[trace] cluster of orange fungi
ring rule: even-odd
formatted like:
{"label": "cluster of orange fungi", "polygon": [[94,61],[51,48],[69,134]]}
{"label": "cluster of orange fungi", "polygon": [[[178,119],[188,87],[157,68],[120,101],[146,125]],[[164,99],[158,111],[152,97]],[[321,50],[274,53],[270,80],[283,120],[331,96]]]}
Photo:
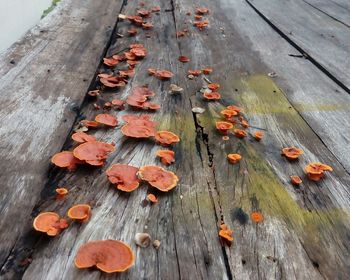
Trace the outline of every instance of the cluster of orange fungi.
{"label": "cluster of orange fungi", "polygon": [[160,105],[155,103],[147,102],[148,97],[152,97],[156,94],[150,90],[149,90],[147,86],[137,86],[132,89],[126,101],[126,102],[130,107],[135,109],[156,110],[160,109]]}
{"label": "cluster of orange fungi", "polygon": [[195,13],[195,20],[192,24],[200,30],[202,30],[205,28],[209,25],[209,20],[205,19],[203,19],[203,16],[209,14],[209,9],[205,7],[197,7]]}
{"label": "cluster of orange fungi", "polygon": [[233,232],[226,224],[222,223],[220,226],[219,235],[223,241],[229,245],[231,245],[231,243],[233,240]]}

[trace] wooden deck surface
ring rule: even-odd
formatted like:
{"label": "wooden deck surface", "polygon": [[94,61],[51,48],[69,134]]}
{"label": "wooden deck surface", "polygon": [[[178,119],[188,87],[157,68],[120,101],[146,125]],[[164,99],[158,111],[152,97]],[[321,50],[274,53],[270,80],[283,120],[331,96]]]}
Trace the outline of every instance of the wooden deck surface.
{"label": "wooden deck surface", "polygon": [[[0,58],[0,128],[1,146],[0,247],[1,279],[269,279],[348,279],[350,274],[350,73],[350,4],[345,0],[198,0],[146,0],[146,9],[160,5],[161,10],[149,19],[155,26],[151,31],[140,31],[136,37],[126,36],[131,23],[117,19],[119,13],[133,16],[140,7],[140,0],[81,1],[63,0],[59,7],[24,38]],[[100,86],[96,74],[107,70],[100,61],[126,48],[133,43],[142,43],[148,51],[147,57],[137,66],[135,75],[122,90],[103,90],[103,99],[126,98],[133,87],[146,84],[157,94],[152,100],[162,105],[161,109],[150,115],[158,124],[158,130],[169,130],[179,135],[181,141],[174,146],[176,163],[166,168],[178,174],[179,185],[169,193],[157,193],[159,202],[153,206],[142,203],[151,189],[145,184],[131,194],[118,191],[110,184],[104,171],[114,163],[130,164],[139,167],[152,164],[161,165],[155,155],[159,147],[151,141],[138,141],[126,138],[120,131],[123,115],[136,113],[130,109],[108,112],[117,116],[120,124],[116,129],[98,129],[90,132],[101,141],[116,143],[116,150],[101,169],[81,166],[73,173],[52,166],[49,159],[59,151],[72,149],[74,144],[70,137],[73,130],[82,119],[91,119],[103,110],[95,110],[87,92]],[[135,265],[126,272],[108,275],[97,270],[78,270],[74,265],[74,259],[79,247],[88,240],[117,239],[130,244],[136,256]],[[82,224],[73,223],[57,237],[49,238],[32,230],[34,216],[43,211],[55,211],[64,217],[71,205],[88,202],[92,207],[92,216],[89,222]],[[260,143],[249,136],[242,140],[232,136],[225,142],[214,126],[224,107],[232,104],[242,107],[252,127],[264,129],[265,135]],[[200,69],[208,65],[215,71],[207,78],[221,85],[220,92],[223,98],[218,102],[206,102],[199,91],[205,82],[201,76],[191,80],[186,76],[189,69]],[[312,182],[303,175],[304,165],[316,161],[331,165],[335,169],[319,182]],[[162,242],[159,249],[136,247],[134,237],[137,232],[146,232]],[[209,27],[200,31],[192,25],[196,6],[209,7]],[[281,148],[295,145],[306,152],[298,161],[291,163],[281,156]],[[230,248],[221,242],[218,236],[219,226],[224,221],[234,232],[234,240]],[[169,81],[161,81],[147,74],[149,68],[168,69],[176,75]],[[55,188],[65,185],[70,191],[64,200],[56,200]],[[236,152],[243,157],[238,165],[229,165],[225,155]],[[171,82],[185,88],[181,95],[169,95],[168,90]],[[254,211],[262,212],[265,218],[262,223],[253,223],[248,216]],[[303,183],[298,189],[291,185],[289,175],[302,175]],[[188,36],[177,38],[175,32],[189,29]],[[204,114],[192,114],[192,107],[205,108]],[[192,60],[185,64],[178,61],[180,55],[188,56]],[[276,77],[268,76],[275,71]]]}

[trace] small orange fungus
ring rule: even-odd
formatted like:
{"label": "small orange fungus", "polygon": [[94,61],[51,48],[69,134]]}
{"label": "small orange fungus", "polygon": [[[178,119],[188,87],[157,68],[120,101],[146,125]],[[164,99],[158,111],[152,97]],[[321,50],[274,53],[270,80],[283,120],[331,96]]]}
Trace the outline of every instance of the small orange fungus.
{"label": "small orange fungus", "polygon": [[75,259],[75,263],[76,267],[81,269],[95,267],[100,270],[107,273],[120,272],[125,271],[134,265],[135,258],[131,248],[128,245],[121,241],[115,240],[101,240],[99,241],[91,241],[81,246],[78,251]]}
{"label": "small orange fungus", "polygon": [[79,204],[75,205],[69,209],[67,214],[70,219],[75,220],[81,222],[85,222],[89,220],[91,216],[91,209],[90,205],[86,204]]}
{"label": "small orange fungus", "polygon": [[51,162],[57,166],[62,168],[66,168],[70,171],[74,171],[76,169],[76,165],[79,164],[80,164],[84,163],[73,155],[73,152],[69,151],[63,151],[61,152],[56,154],[51,158]]}
{"label": "small orange fungus", "polygon": [[58,195],[64,195],[68,194],[68,190],[65,188],[56,188],[56,190],[55,190]]}
{"label": "small orange fungus", "polygon": [[72,140],[77,141],[75,142],[81,143],[93,141],[96,141],[96,139],[95,137],[84,132],[77,132],[75,133],[71,136]]}
{"label": "small orange fungus", "polygon": [[226,224],[221,224],[220,227],[219,236],[229,243],[233,241],[233,231],[230,229],[229,228]]}
{"label": "small orange fungus", "polygon": [[130,165],[122,164],[114,164],[106,171],[106,175],[107,175],[109,180],[111,183],[116,184],[117,189],[127,192],[129,192],[133,191],[139,187],[140,180],[137,176],[138,168]]}
{"label": "small orange fungus", "polygon": [[58,235],[61,231],[68,227],[68,222],[64,219],[60,218],[58,214],[53,212],[44,212],[42,213],[41,213],[35,218],[33,222],[33,226],[36,231],[43,232],[50,236],[54,236]]}
{"label": "small orange fungus", "polygon": [[295,160],[297,159],[304,153],[303,150],[300,149],[295,147],[289,147],[287,148],[283,148],[282,151],[282,155],[286,157],[289,160]]}
{"label": "small orange fungus", "polygon": [[324,176],[324,172],[327,171],[333,171],[332,167],[323,163],[315,162],[316,163],[311,163],[306,166],[304,170],[305,170],[305,172],[308,176],[309,179],[313,181],[318,181]]}
{"label": "small orange fungus", "polygon": [[73,155],[77,158],[91,165],[98,166],[99,166],[103,165],[109,153],[114,151],[115,147],[112,145],[107,143],[96,141],[91,141],[93,142],[88,142],[81,144],[73,150]]}
{"label": "small orange fungus", "polygon": [[148,194],[147,197],[148,200],[153,203],[157,203],[158,201],[157,197],[153,194]]}
{"label": "small orange fungus", "polygon": [[263,217],[262,213],[258,212],[252,212],[251,215],[252,222],[253,221],[257,223],[262,222],[264,219],[264,215]]}
{"label": "small orange fungus", "polygon": [[101,124],[105,124],[104,125],[113,127],[117,126],[118,122],[116,117],[112,115],[108,114],[99,114],[95,117],[95,121]]}
{"label": "small orange fungus", "polygon": [[155,136],[156,141],[162,145],[167,146],[180,141],[180,138],[175,134],[171,132],[167,131],[158,131]]}
{"label": "small orange fungus", "polygon": [[203,94],[203,98],[208,101],[212,101],[219,100],[221,99],[221,95],[217,92],[213,92],[209,93],[205,93]]}
{"label": "small orange fungus", "polygon": [[228,154],[227,156],[228,160],[231,164],[235,164],[239,161],[240,161],[242,157],[241,156],[240,154]]}
{"label": "small orange fungus", "polygon": [[178,177],[172,172],[168,171],[163,168],[162,167],[149,165],[150,166],[145,166],[141,167],[138,173],[138,175],[142,180],[146,181],[152,186],[156,188],[161,191],[166,192],[176,187],[178,181]]}
{"label": "small orange fungus", "polygon": [[262,131],[256,131],[254,134],[254,138],[258,141],[259,141],[263,138],[264,134]]}
{"label": "small orange fungus", "polygon": [[160,158],[161,162],[166,165],[169,165],[175,162],[174,155],[175,155],[174,151],[168,150],[159,150],[156,152],[156,156]]}
{"label": "small orange fungus", "polygon": [[219,121],[217,122],[216,123],[216,127],[219,131],[221,133],[225,135],[227,135],[228,131],[229,130],[233,128],[233,124],[229,122]]}
{"label": "small orange fungus", "polygon": [[300,177],[296,175],[292,175],[291,177],[290,175],[291,182],[292,184],[297,186],[301,184],[302,182],[302,181]]}
{"label": "small orange fungus", "polygon": [[246,131],[245,131],[241,129],[234,129],[234,133],[237,138],[242,138],[246,137],[247,134]]}

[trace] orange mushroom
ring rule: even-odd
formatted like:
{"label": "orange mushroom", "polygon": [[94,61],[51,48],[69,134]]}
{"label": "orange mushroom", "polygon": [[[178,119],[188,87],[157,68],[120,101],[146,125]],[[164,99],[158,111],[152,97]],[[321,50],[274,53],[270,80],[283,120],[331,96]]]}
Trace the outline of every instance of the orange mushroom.
{"label": "orange mushroom", "polygon": [[73,155],[77,158],[81,160],[83,160],[90,165],[99,166],[103,165],[109,153],[114,151],[115,147],[112,145],[107,143],[96,141],[91,141],[93,142],[88,142],[81,144],[73,150]]}
{"label": "orange mushroom", "polygon": [[256,131],[254,134],[254,138],[258,141],[259,141],[263,138],[264,134],[262,131]]}
{"label": "orange mushroom", "polygon": [[291,181],[292,184],[297,186],[301,184],[302,182],[301,178],[300,177],[296,175],[292,175],[291,177],[290,175]]}
{"label": "orange mushroom", "polygon": [[115,240],[100,240],[98,241],[91,241],[81,246],[78,251],[75,259],[75,263],[76,267],[81,269],[95,267],[100,270],[107,273],[120,272],[125,271],[134,265],[135,258],[131,248],[128,245],[121,241]]}
{"label": "orange mushroom", "polygon": [[323,163],[315,162],[316,163],[311,163],[306,166],[304,170],[305,170],[305,172],[308,176],[309,179],[313,181],[319,181],[324,175],[324,171],[333,171],[332,167]]}
{"label": "orange mushroom", "polygon": [[237,162],[241,160],[241,158],[242,158],[240,154],[228,154],[227,157],[230,163],[232,164],[236,164]]}
{"label": "orange mushroom", "polygon": [[162,145],[165,146],[172,145],[170,144],[176,143],[180,141],[180,138],[175,134],[171,132],[167,131],[158,131],[155,136],[156,141]]}
{"label": "orange mushroom", "polygon": [[228,122],[221,121],[217,121],[219,122],[216,122],[216,127],[219,131],[221,133],[225,135],[227,135],[228,131],[229,130],[233,128],[233,124]]}
{"label": "orange mushroom", "polygon": [[114,164],[106,171],[106,175],[107,175],[110,182],[114,184],[116,184],[117,189],[127,192],[129,192],[133,191],[138,188],[140,181],[138,177],[137,176],[138,168],[130,165],[122,164]]}
{"label": "orange mushroom", "polygon": [[74,171],[76,169],[76,165],[79,164],[80,164],[84,163],[73,155],[73,152],[69,151],[63,151],[56,154],[51,158],[51,162],[57,166],[62,168],[66,168],[70,171]]}
{"label": "orange mushroom", "polygon": [[91,209],[90,205],[86,204],[79,204],[75,205],[69,209],[67,214],[70,219],[80,222],[85,222],[89,220],[91,216]]}
{"label": "orange mushroom", "polygon": [[188,70],[188,73],[189,75],[198,76],[202,73],[202,70]]}
{"label": "orange mushroom", "polygon": [[164,80],[169,79],[175,75],[171,72],[167,70],[160,70],[152,69],[148,69],[148,73],[149,71],[150,75],[153,75],[158,78]]}
{"label": "orange mushroom", "polygon": [[282,155],[286,157],[289,160],[295,160],[297,159],[304,153],[303,150],[300,149],[295,147],[289,147],[287,148],[283,148],[282,151]]}
{"label": "orange mushroom", "polygon": [[243,112],[242,108],[238,107],[234,105],[230,105],[226,107],[228,110],[233,110],[237,112],[238,114],[242,112]]}
{"label": "orange mushroom", "polygon": [[57,194],[62,196],[67,194],[68,192],[69,191],[65,188],[56,188],[56,190],[55,190]]}
{"label": "orange mushroom", "polygon": [[186,56],[180,56],[178,59],[180,62],[185,63],[189,62],[191,60]]}
{"label": "orange mushroom", "polygon": [[148,119],[142,118],[143,117],[138,118],[137,115],[134,119],[130,118],[130,122],[129,120],[121,129],[121,132],[126,136],[134,138],[147,138],[155,136],[156,132],[155,127],[156,124]]}
{"label": "orange mushroom", "polygon": [[203,69],[202,70],[203,74],[208,75],[212,73],[213,69],[211,68],[205,68]]}
{"label": "orange mushroom", "polygon": [[205,7],[200,7],[196,8],[196,13],[200,15],[208,14],[209,13],[209,9]]}
{"label": "orange mushroom", "polygon": [[242,138],[246,137],[247,134],[246,131],[245,131],[241,129],[234,129],[234,133],[237,138]]}
{"label": "orange mushroom", "polygon": [[148,200],[153,203],[157,203],[158,201],[157,197],[153,194],[148,194],[147,197]]}
{"label": "orange mushroom", "polygon": [[95,121],[86,120],[82,120],[81,122],[80,120],[81,125],[88,127],[98,127],[99,125],[100,124]]}
{"label": "orange mushroom", "polygon": [[223,224],[220,225],[220,227],[219,236],[224,239],[224,240],[230,244],[233,240],[233,232],[227,225],[223,223]]}
{"label": "orange mushroom", "polygon": [[75,142],[81,143],[93,141],[96,141],[96,139],[95,137],[84,132],[77,132],[75,133],[71,136],[72,140],[77,141]]}
{"label": "orange mushroom", "polygon": [[212,92],[210,93],[205,93],[203,94],[203,98],[208,101],[220,100],[221,99],[221,95],[217,92]]}
{"label": "orange mushroom", "polygon": [[257,223],[259,223],[263,221],[264,219],[264,215],[263,217],[262,213],[258,212],[252,212],[251,215],[252,222],[253,221]]}
{"label": "orange mushroom", "polygon": [[45,212],[41,213],[34,219],[33,224],[34,229],[37,231],[45,233],[50,236],[54,236],[58,235],[61,231],[68,227],[68,224],[66,220],[61,218],[60,217],[57,213],[51,212]]}
{"label": "orange mushroom", "polygon": [[175,162],[174,155],[175,155],[174,151],[168,150],[159,150],[156,152],[156,156],[159,157],[160,157],[161,162],[166,165],[169,165]]}
{"label": "orange mushroom", "polygon": [[102,124],[113,127],[117,126],[118,122],[116,117],[112,115],[108,114],[99,114],[95,117],[95,121],[101,124]]}
{"label": "orange mushroom", "polygon": [[145,181],[146,181],[152,186],[160,190],[161,191],[166,192],[176,187],[178,181],[178,177],[172,172],[164,169],[162,167],[149,165],[150,166],[145,166],[141,167],[138,173],[139,178]]}
{"label": "orange mushroom", "polygon": [[223,109],[225,110],[223,110],[220,112],[226,119],[230,119],[238,114],[235,110]]}
{"label": "orange mushroom", "polygon": [[220,87],[220,84],[214,83],[210,83],[209,85],[208,83],[208,88],[213,91],[217,91]]}

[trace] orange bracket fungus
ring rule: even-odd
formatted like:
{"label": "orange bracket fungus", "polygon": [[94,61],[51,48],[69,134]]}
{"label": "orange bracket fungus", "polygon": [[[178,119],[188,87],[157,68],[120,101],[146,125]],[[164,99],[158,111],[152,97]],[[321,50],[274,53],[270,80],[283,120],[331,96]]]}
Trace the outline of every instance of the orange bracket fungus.
{"label": "orange bracket fungus", "polygon": [[112,145],[107,143],[96,141],[91,141],[93,142],[88,142],[81,144],[73,150],[73,155],[77,158],[84,161],[89,164],[91,165],[98,166],[102,166],[107,158],[107,155],[115,150],[115,147]]}
{"label": "orange bracket fungus", "polygon": [[208,83],[208,88],[213,91],[217,91],[220,87],[220,85],[216,83],[210,83],[209,85]]}
{"label": "orange bracket fungus", "polygon": [[312,163],[308,164],[305,168],[305,172],[308,176],[309,179],[313,181],[319,181],[324,175],[324,171],[333,171],[332,167],[328,165],[322,163],[316,162],[317,163]]}
{"label": "orange bracket fungus", "polygon": [[223,224],[220,225],[220,227],[219,236],[225,240],[225,241],[229,243],[230,245],[233,240],[233,232],[227,225],[223,223]]}
{"label": "orange bracket fungus", "polygon": [[153,203],[157,203],[158,201],[157,197],[153,194],[148,194],[147,197],[148,200]]}
{"label": "orange bracket fungus", "polygon": [[232,110],[237,112],[238,114],[242,112],[243,112],[242,108],[238,107],[234,105],[230,105],[226,107],[228,110]]}
{"label": "orange bracket fungus", "polygon": [[81,122],[80,120],[80,124],[86,127],[98,127],[99,125],[100,124],[95,121],[86,120],[82,120]]}
{"label": "orange bracket fungus", "polygon": [[178,177],[172,172],[164,169],[162,167],[149,165],[151,166],[145,166],[141,167],[138,173],[139,178],[145,181],[146,181],[152,186],[160,190],[161,191],[166,192],[176,187],[178,181]]}
{"label": "orange bracket fungus", "polygon": [[75,263],[76,267],[81,269],[95,267],[100,270],[107,273],[120,272],[125,271],[134,265],[135,258],[131,248],[128,245],[121,241],[115,240],[100,240],[98,241],[91,241],[81,246],[78,251],[75,259]]}
{"label": "orange bracket fungus", "polygon": [[67,214],[70,219],[75,220],[81,222],[85,222],[89,220],[91,216],[91,209],[90,205],[86,204],[79,204],[75,205],[69,209]]}
{"label": "orange bracket fungus", "polygon": [[50,236],[54,236],[58,235],[61,231],[68,227],[68,224],[66,220],[61,218],[60,217],[57,213],[51,212],[45,212],[41,213],[35,218],[33,222],[33,226],[36,231],[43,232]]}
{"label": "orange bracket fungus", "polygon": [[302,181],[300,177],[296,175],[292,175],[291,177],[290,175],[291,182],[292,184],[297,186],[301,184],[302,182]]}
{"label": "orange bracket fungus", "polygon": [[65,188],[56,188],[56,190],[55,190],[57,194],[62,196],[68,194],[68,190]]}
{"label": "orange bracket fungus", "polygon": [[254,138],[258,141],[259,141],[263,138],[264,134],[262,131],[256,131],[254,134]]}
{"label": "orange bracket fungus", "polygon": [[114,184],[116,184],[117,189],[127,192],[129,192],[133,191],[138,188],[140,181],[138,177],[137,176],[138,168],[130,165],[122,164],[114,164],[106,171],[106,175],[107,175],[110,182]]}
{"label": "orange bracket fungus", "polygon": [[95,117],[95,121],[101,124],[105,124],[104,125],[113,127],[117,126],[118,122],[116,117],[112,115],[108,114],[99,114]]}
{"label": "orange bracket fungus", "polygon": [[180,141],[180,138],[175,134],[171,132],[167,131],[158,131],[155,136],[156,141],[162,145],[167,146]]}
{"label": "orange bracket fungus", "polygon": [[139,116],[125,115],[122,119],[128,123],[121,128],[121,132],[126,136],[136,138],[147,138],[155,136],[156,132],[155,128],[156,124],[156,123],[150,120],[149,116],[143,115]]}
{"label": "orange bracket fungus", "polygon": [[57,166],[62,168],[66,168],[70,171],[74,171],[76,169],[76,165],[79,164],[80,164],[84,163],[73,155],[73,152],[69,151],[63,151],[61,152],[56,154],[52,157],[51,162]]}
{"label": "orange bracket fungus", "polygon": [[208,101],[212,101],[219,100],[221,99],[221,95],[217,92],[213,92],[209,93],[205,93],[203,94],[203,98]]}
{"label": "orange bracket fungus", "polygon": [[148,68],[148,73],[151,75],[153,75],[158,78],[164,80],[169,79],[175,75],[171,72],[167,70],[159,70],[150,68],[149,70]]}
{"label": "orange bracket fungus", "polygon": [[74,140],[76,142],[81,143],[93,141],[96,141],[96,139],[95,137],[84,132],[78,132],[74,133],[71,137],[73,141]]}
{"label": "orange bracket fungus", "polygon": [[241,158],[242,158],[240,154],[228,154],[227,157],[230,163],[232,164],[236,164],[237,162],[241,160]]}
{"label": "orange bracket fungus", "polygon": [[219,131],[221,133],[225,135],[227,135],[228,131],[229,130],[233,128],[233,124],[228,122],[221,121],[217,121],[219,122],[216,122],[216,127]]}
{"label": "orange bracket fungus", "polygon": [[205,68],[203,69],[202,70],[203,74],[208,75],[212,73],[213,69],[211,68]]}
{"label": "orange bracket fungus", "polygon": [[283,148],[282,151],[282,155],[286,157],[289,160],[295,160],[297,159],[304,153],[303,150],[300,149],[295,147],[289,147],[287,148]]}
{"label": "orange bracket fungus", "polygon": [[191,60],[186,56],[180,56],[178,59],[180,62],[185,63],[189,62]]}
{"label": "orange bracket fungus", "polygon": [[223,109],[225,110],[223,110],[220,112],[222,116],[223,115],[226,119],[230,119],[238,114],[235,110]]}
{"label": "orange bracket fungus", "polygon": [[245,131],[241,129],[234,129],[234,133],[237,138],[242,138],[246,137],[247,134],[246,131]]}
{"label": "orange bracket fungus", "polygon": [[166,165],[169,165],[175,162],[174,155],[175,155],[174,151],[168,150],[159,150],[156,152],[156,156],[159,157],[160,157],[161,162]]}
{"label": "orange bracket fungus", "polygon": [[188,70],[188,73],[189,75],[198,76],[202,73],[202,70]]}
{"label": "orange bracket fungus", "polygon": [[257,223],[262,222],[264,219],[263,215],[261,214],[263,213],[257,212],[252,212],[251,215],[252,222],[253,221]]}

